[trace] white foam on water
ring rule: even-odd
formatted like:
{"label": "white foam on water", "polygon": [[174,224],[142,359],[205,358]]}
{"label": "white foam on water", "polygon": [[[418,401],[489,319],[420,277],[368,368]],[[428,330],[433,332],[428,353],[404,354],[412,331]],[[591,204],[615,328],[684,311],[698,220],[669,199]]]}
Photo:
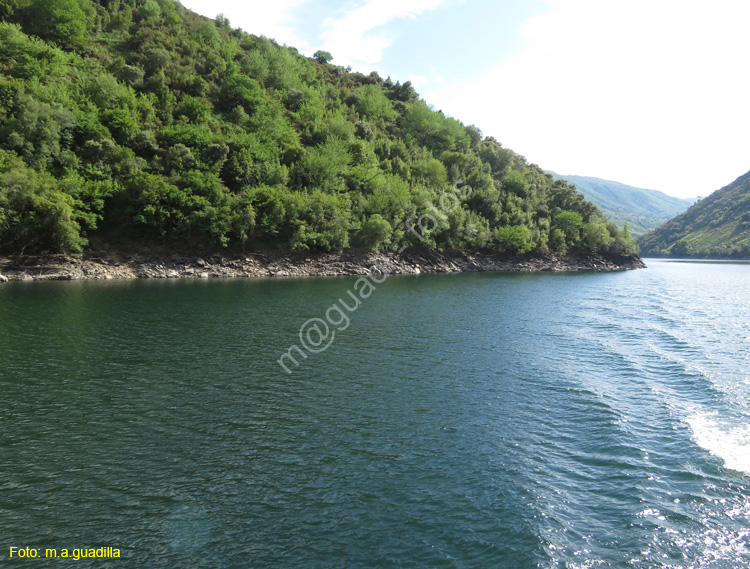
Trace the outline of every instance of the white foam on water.
{"label": "white foam on water", "polygon": [[727,468],[750,474],[750,424],[732,425],[721,421],[716,413],[710,413],[699,411],[689,416],[686,420],[693,433],[693,438],[697,444],[722,460]]}

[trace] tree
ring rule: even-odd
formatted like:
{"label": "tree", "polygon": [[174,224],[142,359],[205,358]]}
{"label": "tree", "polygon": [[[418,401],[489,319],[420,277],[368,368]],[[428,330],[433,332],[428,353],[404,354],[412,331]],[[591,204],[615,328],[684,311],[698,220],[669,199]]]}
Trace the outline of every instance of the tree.
{"label": "tree", "polygon": [[574,211],[565,210],[555,215],[555,223],[558,228],[561,229],[565,236],[565,240],[568,244],[572,245],[578,242],[580,238],[580,230],[583,226],[583,218],[581,214]]}
{"label": "tree", "polygon": [[73,129],[76,125],[74,115],[69,111],[60,107],[55,107],[28,96],[23,96],[18,103],[18,110],[14,119],[7,122],[4,126],[0,127],[0,140],[9,148],[14,150],[25,159],[27,163],[36,166],[45,166],[50,165],[56,160],[61,160],[65,148],[71,141]]}
{"label": "tree", "polygon": [[565,234],[562,230],[558,228],[554,228],[550,233],[549,241],[549,245],[553,251],[563,254],[567,253],[568,248],[567,247]]}
{"label": "tree", "polygon": [[13,153],[0,150],[0,248],[22,252],[67,251],[80,252],[87,241],[81,236],[72,196],[60,190],[55,179],[48,174],[40,174],[29,168]]}
{"label": "tree", "polygon": [[308,151],[298,170],[298,178],[301,184],[311,189],[317,188],[329,191],[344,190],[343,177],[348,173],[351,157],[349,150],[349,145],[337,138],[329,137],[324,143]]}
{"label": "tree", "polygon": [[71,56],[39,39],[31,37],[22,32],[20,26],[0,21],[0,61],[12,63],[3,65],[2,74],[8,76],[27,80],[35,77],[49,81],[65,75],[70,72],[69,64]]}
{"label": "tree", "polygon": [[145,19],[153,19],[157,18],[162,15],[162,10],[159,4],[153,0],[147,0],[141,7],[139,11],[140,16]]}
{"label": "tree", "polygon": [[495,230],[495,235],[496,247],[498,251],[503,252],[517,254],[523,254],[533,250],[532,232],[526,225],[517,225],[515,226],[500,227]]}
{"label": "tree", "polygon": [[87,42],[86,16],[79,5],[78,0],[32,0],[29,10],[29,30],[34,34],[52,41],[65,48],[72,49],[84,46]]}
{"label": "tree", "polygon": [[597,252],[607,248],[612,244],[612,238],[605,223],[600,220],[593,220],[585,225],[583,229],[583,236],[582,241],[589,251],[593,252]]}
{"label": "tree", "polygon": [[[515,255],[545,249],[582,251],[614,240],[613,251],[630,248],[632,239],[612,225],[568,183],[555,182],[542,171],[473,126],[467,126],[424,103],[409,82],[401,83],[331,65],[332,54],[320,49],[309,59],[293,49],[233,29],[222,15],[212,21],[191,13],[176,0],[0,0],[0,43],[0,151],[14,156],[18,166],[1,172],[6,186],[0,186],[0,242],[13,252],[80,248],[87,232],[97,231],[101,243],[194,247],[259,246],[306,251],[335,251],[349,247],[397,250],[401,245],[478,250],[493,248]],[[593,223],[580,243],[585,222]],[[739,236],[731,250],[740,251]],[[94,40],[86,50],[87,34]]]}
{"label": "tree", "polygon": [[356,243],[360,246],[371,251],[377,251],[390,240],[393,232],[391,225],[379,214],[372,214],[363,225],[357,235]]}
{"label": "tree", "polygon": [[357,110],[363,117],[373,119],[387,120],[393,118],[394,114],[391,101],[385,95],[379,87],[375,85],[364,85],[359,90],[359,96],[356,106]]}
{"label": "tree", "polygon": [[446,117],[440,112],[434,111],[423,101],[418,101],[407,110],[403,123],[403,127],[406,133],[411,136],[420,144],[435,152],[440,152],[448,150],[463,150],[468,148],[470,144],[470,139],[460,122],[454,119]]}
{"label": "tree", "polygon": [[[621,231],[618,231],[615,226],[615,232],[613,246],[616,250],[626,253],[637,253],[638,247],[631,233],[630,226],[626,223]],[[609,234],[612,234],[611,229]]]}
{"label": "tree", "polygon": [[374,133],[371,126],[365,121],[358,121],[355,125],[355,136],[361,139],[368,141],[372,141],[374,137]]}
{"label": "tree", "polygon": [[319,50],[313,54],[313,58],[317,61],[322,64],[326,64],[332,61],[333,57],[331,53],[327,51]]}
{"label": "tree", "polygon": [[0,20],[9,21],[19,7],[21,7],[23,4],[21,0],[4,0],[0,5]]}
{"label": "tree", "polygon": [[136,88],[142,86],[145,75],[144,71],[137,66],[123,65],[121,69],[118,72],[118,78],[129,85]]}

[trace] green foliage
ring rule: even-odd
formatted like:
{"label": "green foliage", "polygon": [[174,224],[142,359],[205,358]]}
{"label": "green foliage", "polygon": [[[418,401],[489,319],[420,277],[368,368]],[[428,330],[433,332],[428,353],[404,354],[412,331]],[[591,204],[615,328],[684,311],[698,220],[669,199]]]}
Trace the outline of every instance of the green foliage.
{"label": "green foliage", "polygon": [[454,119],[445,117],[443,114],[430,109],[424,101],[419,101],[408,109],[403,121],[403,126],[405,133],[430,150],[437,151],[464,149],[469,145],[469,138],[460,123]]}
{"label": "green foliage", "polygon": [[563,254],[567,253],[568,249],[568,245],[566,241],[566,234],[562,229],[556,228],[550,232],[549,243],[550,250]]}
{"label": "green foliage", "polygon": [[0,22],[0,69],[5,76],[26,80],[33,79],[48,81],[58,79],[66,73],[71,59],[69,55],[58,49],[38,39],[30,37],[23,33],[18,25]]}
{"label": "green foliage", "polygon": [[750,258],[750,171],[727,186],[700,200],[688,210],[652,232],[640,237],[638,242],[644,254],[650,256],[711,258]]}
{"label": "green foliage", "polygon": [[246,76],[236,74],[227,78],[220,87],[220,96],[217,102],[219,108],[228,111],[240,107],[249,114],[252,114],[257,107],[263,102],[263,89],[256,80]]}
{"label": "green foliage", "polygon": [[32,34],[53,42],[65,48],[74,49],[82,47],[88,43],[88,33],[86,25],[87,18],[77,0],[32,0],[28,10],[28,29]]}
{"label": "green foliage", "polygon": [[15,116],[0,128],[0,139],[5,147],[15,151],[25,159],[28,164],[42,168],[46,168],[64,160],[64,151],[72,142],[75,119],[71,112],[57,105],[53,106],[27,96],[21,96],[16,109]]}
{"label": "green foliage", "polygon": [[0,20],[10,20],[14,15],[24,4],[24,0],[4,0],[0,5]]}
{"label": "green foliage", "polygon": [[532,250],[534,246],[532,239],[532,232],[530,228],[524,225],[514,225],[516,226],[499,227],[494,231],[495,245],[496,249],[500,252],[516,254],[523,254]]}
{"label": "green foliage", "polygon": [[86,242],[75,214],[73,197],[59,189],[57,181],[51,176],[39,173],[29,168],[13,153],[0,150],[0,247],[22,252],[61,251],[81,251]]}
{"label": "green foliage", "polygon": [[205,21],[198,28],[196,36],[199,41],[206,46],[217,47],[221,41],[221,37],[213,21]]}
{"label": "green foliage", "polygon": [[334,58],[330,52],[319,50],[313,54],[313,58],[320,63],[325,64],[329,63]]}
{"label": "green foliage", "polygon": [[596,252],[600,250],[609,248],[613,241],[606,224],[603,220],[594,220],[585,224],[582,231],[582,242],[587,250],[592,252]]}
{"label": "green foliage", "polygon": [[297,174],[298,182],[304,187],[322,189],[326,191],[340,191],[344,189],[344,177],[346,176],[351,159],[349,152],[349,145],[337,138],[329,137],[323,144],[308,150],[299,167]]}
{"label": "green foliage", "polygon": [[309,60],[293,49],[231,29],[226,18],[204,19],[171,0],[7,0],[0,11],[0,91],[0,247],[5,251],[82,250],[90,237],[116,245],[194,249],[267,248],[302,251],[397,250],[403,246],[502,251],[512,255],[544,250],[631,249],[632,237],[603,221],[598,210],[569,184],[554,180],[496,141],[427,105],[408,82],[402,84],[329,65],[331,54],[320,50]]}
{"label": "green foliage", "polygon": [[391,102],[377,85],[365,85],[359,88],[356,107],[361,116],[366,119],[373,119],[388,120],[394,117],[394,114]]}
{"label": "green foliage", "polygon": [[631,232],[629,224],[625,224],[622,230],[618,230],[614,224],[610,224],[608,227],[613,241],[613,248],[617,251],[627,253],[639,253],[639,247]]}
{"label": "green foliage", "polygon": [[577,188],[588,200],[597,205],[610,221],[621,227],[628,223],[635,235],[641,235],[656,228],[672,218],[686,211],[691,204],[690,200],[682,199],[666,195],[657,191],[638,188],[615,182],[597,178],[577,176],[560,176],[552,172],[547,172],[555,179],[561,179],[574,184]]}
{"label": "green foliage", "polygon": [[117,74],[118,78],[126,84],[135,88],[142,87],[145,75],[144,71],[137,66],[127,65],[123,65]]}
{"label": "green foliage", "polygon": [[567,210],[563,210],[554,217],[555,227],[562,231],[566,243],[573,244],[577,243],[580,239],[580,232],[584,225],[583,218],[579,212]]}
{"label": "green foliage", "polygon": [[375,251],[388,244],[393,233],[391,225],[379,214],[373,214],[363,223],[361,228],[357,235],[356,242],[357,245],[368,250]]}
{"label": "green foliage", "polygon": [[203,98],[186,95],[175,110],[175,116],[178,117],[184,116],[189,122],[198,124],[207,123],[213,118],[213,107],[209,101]]}
{"label": "green foliage", "polygon": [[351,226],[350,212],[351,208],[346,197],[328,194],[316,190],[312,193],[295,193],[297,213],[296,220],[296,230],[293,236],[291,244],[292,249],[298,251],[341,251],[349,246],[349,237],[348,233]]}
{"label": "green foliage", "polygon": [[153,19],[158,18],[163,13],[159,4],[153,0],[146,0],[141,6],[139,10],[139,14],[142,18],[147,19]]}

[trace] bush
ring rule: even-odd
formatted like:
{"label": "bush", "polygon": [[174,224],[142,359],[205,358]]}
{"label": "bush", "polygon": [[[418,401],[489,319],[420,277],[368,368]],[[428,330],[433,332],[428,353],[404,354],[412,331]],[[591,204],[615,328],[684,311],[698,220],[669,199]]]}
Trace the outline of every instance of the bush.
{"label": "bush", "polygon": [[496,249],[500,252],[518,254],[523,254],[532,250],[534,246],[532,239],[532,231],[526,225],[516,225],[497,228],[494,233]]}
{"label": "bush", "polygon": [[297,222],[297,227],[291,243],[293,251],[341,251],[349,246],[349,231],[351,227],[350,213],[351,205],[346,198],[326,193],[317,190],[311,193],[294,192],[294,197],[298,211]]}
{"label": "bush", "polygon": [[153,0],[146,0],[139,10],[139,14],[142,18],[147,19],[153,19],[157,18],[162,15],[162,10],[159,4]]}
{"label": "bush", "polygon": [[580,230],[582,229],[584,224],[582,215],[578,212],[574,211],[565,210],[555,215],[555,226],[563,232],[565,239],[565,243],[570,246],[575,245],[580,239]]}
{"label": "bush", "polygon": [[87,37],[86,16],[81,9],[77,0],[32,0],[28,10],[29,29],[33,34],[52,41],[65,48],[72,49],[84,46],[88,41]]}
{"label": "bush", "polygon": [[586,224],[583,229],[582,241],[586,249],[591,252],[598,252],[608,248],[612,243],[613,240],[609,232],[605,223],[599,220],[595,220]]}
{"label": "bush", "polygon": [[87,242],[81,234],[72,196],[60,191],[54,178],[48,175],[40,174],[29,168],[14,154],[6,151],[0,151],[0,248],[23,252],[65,251],[80,252]]}
{"label": "bush", "polygon": [[320,63],[325,64],[329,63],[333,58],[332,54],[328,51],[318,50],[313,54],[313,58]]}
{"label": "bush", "polygon": [[549,240],[549,244],[550,248],[554,251],[562,254],[566,254],[568,249],[566,242],[565,234],[560,228],[556,228],[551,231]]}
{"label": "bush", "polygon": [[379,214],[372,214],[362,226],[356,236],[355,245],[371,251],[376,251],[388,244],[393,232],[391,225]]}

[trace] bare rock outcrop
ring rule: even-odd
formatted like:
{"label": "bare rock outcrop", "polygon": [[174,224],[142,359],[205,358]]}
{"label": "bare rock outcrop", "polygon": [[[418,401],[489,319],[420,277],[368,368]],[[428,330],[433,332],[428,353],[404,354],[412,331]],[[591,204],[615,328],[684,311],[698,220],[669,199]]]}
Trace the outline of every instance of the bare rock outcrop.
{"label": "bare rock outcrop", "polygon": [[73,280],[92,279],[173,278],[292,277],[358,275],[367,274],[373,266],[386,273],[395,274],[448,273],[486,271],[521,272],[616,271],[646,267],[638,256],[621,254],[560,256],[551,254],[518,257],[496,254],[483,254],[454,251],[445,253],[411,250],[406,252],[324,254],[315,256],[286,253],[256,253],[232,256],[219,255],[185,256],[179,254],[142,256],[136,255],[108,256],[86,255],[61,255],[0,257],[0,282],[30,280]]}

